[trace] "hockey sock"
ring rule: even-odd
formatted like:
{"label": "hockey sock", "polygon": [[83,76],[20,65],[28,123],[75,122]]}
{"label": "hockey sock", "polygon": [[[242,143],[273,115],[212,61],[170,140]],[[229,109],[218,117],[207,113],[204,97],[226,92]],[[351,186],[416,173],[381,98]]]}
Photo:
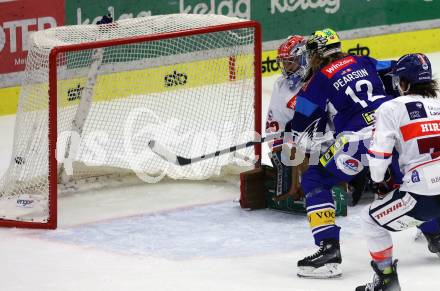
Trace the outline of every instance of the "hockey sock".
{"label": "hockey sock", "polygon": [[330,190],[321,188],[307,194],[306,197],[306,206],[309,225],[312,230],[313,235],[315,240],[315,244],[319,246],[321,241],[328,239],[333,239],[339,241],[339,237],[340,227],[335,225],[335,221],[336,213],[332,195]]}
{"label": "hockey sock", "polygon": [[383,273],[384,274],[388,274],[392,273],[392,256],[393,246],[389,248],[378,252],[370,252],[372,258],[378,267]]}

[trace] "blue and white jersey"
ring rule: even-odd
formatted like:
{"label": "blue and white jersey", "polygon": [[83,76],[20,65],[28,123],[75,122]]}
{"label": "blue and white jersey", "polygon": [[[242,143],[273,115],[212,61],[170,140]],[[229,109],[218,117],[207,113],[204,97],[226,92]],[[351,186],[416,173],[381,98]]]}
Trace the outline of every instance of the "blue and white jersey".
{"label": "blue and white jersey", "polygon": [[383,83],[378,74],[379,70],[386,69],[392,65],[390,61],[381,62],[369,57],[361,56],[348,55],[323,67],[317,72],[313,76],[309,82],[304,85],[298,94],[296,112],[292,124],[292,130],[295,132],[304,132],[316,119],[321,118],[317,128],[319,132],[326,122],[326,118],[330,118],[334,126],[336,136],[339,132],[356,132],[372,125],[374,121],[374,111],[384,102],[392,99],[392,96],[388,96],[385,91]]}

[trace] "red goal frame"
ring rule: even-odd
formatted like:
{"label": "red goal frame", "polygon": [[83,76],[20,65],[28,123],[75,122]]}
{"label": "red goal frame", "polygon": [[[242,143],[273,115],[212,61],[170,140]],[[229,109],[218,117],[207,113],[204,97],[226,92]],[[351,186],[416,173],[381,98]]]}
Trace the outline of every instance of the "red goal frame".
{"label": "red goal frame", "polygon": [[[117,45],[122,45],[178,37],[223,31],[235,29],[250,28],[254,28],[254,58],[255,98],[254,102],[255,124],[254,128],[255,132],[261,134],[261,99],[262,95],[261,66],[262,40],[260,23],[253,21],[245,21],[241,22],[212,26],[159,34],[116,39],[53,47],[49,56],[49,101],[48,108],[49,112],[48,117],[49,121],[48,130],[48,171],[49,195],[48,199],[49,207],[49,215],[47,223],[35,222],[27,222],[21,221],[0,219],[0,226],[5,227],[33,228],[44,229],[57,229],[58,216],[57,214],[58,208],[58,196],[56,148],[57,140],[57,111],[58,107],[57,100],[57,56],[62,53],[90,49],[102,48]],[[261,144],[255,144],[255,153],[259,164],[261,161]],[[229,72],[231,80],[235,79],[235,65],[232,64]],[[234,55],[229,58],[235,60]]]}

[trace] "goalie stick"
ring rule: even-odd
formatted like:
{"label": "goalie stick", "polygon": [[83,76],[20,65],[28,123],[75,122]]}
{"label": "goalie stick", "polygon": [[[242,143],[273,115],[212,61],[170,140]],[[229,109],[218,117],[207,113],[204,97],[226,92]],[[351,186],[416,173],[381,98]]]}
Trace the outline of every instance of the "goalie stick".
{"label": "goalie stick", "polygon": [[229,153],[255,145],[261,143],[274,139],[284,138],[285,131],[272,134],[263,137],[259,140],[255,141],[251,141],[238,145],[233,146],[228,148],[211,153],[203,155],[198,157],[190,158],[180,156],[173,153],[160,144],[154,140],[149,141],[148,145],[152,151],[163,159],[168,161],[177,165],[183,166],[202,161],[211,158],[219,156],[224,154]]}

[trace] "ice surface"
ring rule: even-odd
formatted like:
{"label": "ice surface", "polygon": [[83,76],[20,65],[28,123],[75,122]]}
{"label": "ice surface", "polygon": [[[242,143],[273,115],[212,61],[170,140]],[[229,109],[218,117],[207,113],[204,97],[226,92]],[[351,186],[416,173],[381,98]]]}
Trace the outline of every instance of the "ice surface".
{"label": "ice surface", "polygon": [[[148,290],[205,291],[218,290],[263,291],[293,290],[298,291],[353,290],[357,285],[371,280],[372,272],[369,266],[369,256],[360,225],[359,213],[368,202],[363,200],[362,205],[349,209],[349,217],[336,219],[342,227],[343,278],[330,280],[309,280],[296,278],[296,261],[314,251],[311,234],[305,217],[275,212],[269,210],[249,211],[241,210],[237,202],[233,202],[239,195],[238,184],[212,181],[190,182],[165,181],[154,185],[142,185],[71,195],[61,198],[59,202],[60,227],[54,231],[11,229],[0,229],[0,291],[86,291],[90,290],[127,291]],[[392,235],[395,241],[395,255],[400,261],[398,266],[401,283],[404,290],[440,290],[440,259],[428,252],[425,241],[414,242],[415,229]],[[5,172],[10,158],[14,116],[0,118],[0,127],[3,137],[0,141],[0,172]],[[263,111],[265,113],[275,76],[263,80]],[[440,78],[440,53],[430,55],[436,75]]]}

